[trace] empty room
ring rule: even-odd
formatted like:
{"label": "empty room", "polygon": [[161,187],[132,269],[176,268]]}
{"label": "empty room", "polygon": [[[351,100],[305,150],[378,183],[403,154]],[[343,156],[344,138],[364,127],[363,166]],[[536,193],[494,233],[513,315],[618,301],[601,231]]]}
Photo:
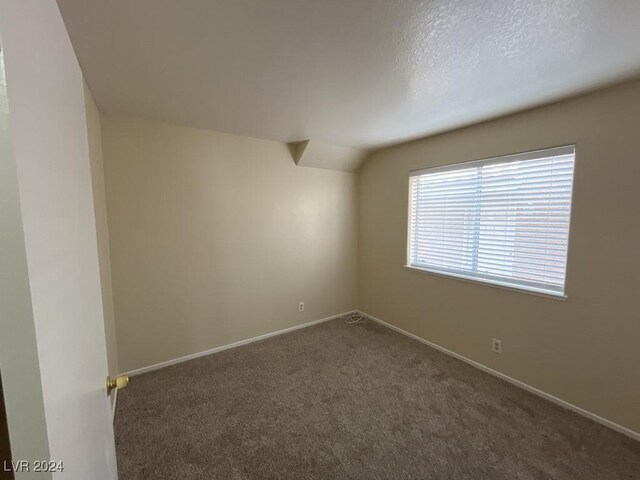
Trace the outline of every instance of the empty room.
{"label": "empty room", "polygon": [[625,0],[0,0],[0,479],[204,480],[383,480],[640,480],[640,1]]}

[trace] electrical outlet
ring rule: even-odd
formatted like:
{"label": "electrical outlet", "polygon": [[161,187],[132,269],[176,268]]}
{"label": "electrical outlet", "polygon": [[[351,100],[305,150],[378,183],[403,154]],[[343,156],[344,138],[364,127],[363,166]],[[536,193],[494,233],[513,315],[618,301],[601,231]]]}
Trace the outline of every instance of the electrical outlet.
{"label": "electrical outlet", "polygon": [[492,351],[496,353],[501,354],[502,352],[502,342],[500,339],[492,338]]}
{"label": "electrical outlet", "polygon": [[299,311],[302,312],[304,311],[305,307],[305,306],[304,302],[300,302],[299,305]]}

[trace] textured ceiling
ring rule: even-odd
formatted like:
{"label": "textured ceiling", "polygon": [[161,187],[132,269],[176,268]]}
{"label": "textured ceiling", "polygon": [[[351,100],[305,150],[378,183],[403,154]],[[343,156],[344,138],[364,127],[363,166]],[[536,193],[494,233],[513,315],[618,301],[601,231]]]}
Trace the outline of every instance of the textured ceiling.
{"label": "textured ceiling", "polygon": [[637,75],[640,71],[640,0],[253,0],[58,0],[81,65],[100,109],[220,131],[289,142],[311,138],[343,146],[373,148],[439,132],[533,106]]}

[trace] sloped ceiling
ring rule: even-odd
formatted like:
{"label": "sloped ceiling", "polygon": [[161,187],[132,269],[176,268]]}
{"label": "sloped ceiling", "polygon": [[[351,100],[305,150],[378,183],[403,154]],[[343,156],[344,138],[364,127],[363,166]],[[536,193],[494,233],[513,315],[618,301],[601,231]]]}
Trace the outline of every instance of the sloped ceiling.
{"label": "sloped ceiling", "polygon": [[432,134],[554,100],[636,75],[640,70],[640,1],[626,0],[234,0],[58,0],[61,10],[85,75],[100,109],[206,129],[289,142],[311,139],[341,146],[370,149]]}

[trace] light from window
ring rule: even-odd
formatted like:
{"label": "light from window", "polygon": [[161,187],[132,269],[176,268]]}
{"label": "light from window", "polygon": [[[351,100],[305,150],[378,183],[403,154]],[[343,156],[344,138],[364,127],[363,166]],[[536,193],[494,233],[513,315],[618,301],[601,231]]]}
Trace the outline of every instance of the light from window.
{"label": "light from window", "polygon": [[569,146],[411,172],[409,195],[408,266],[427,271],[560,296],[564,295],[575,151],[574,146]]}

